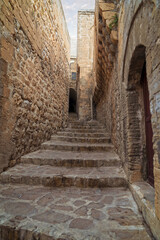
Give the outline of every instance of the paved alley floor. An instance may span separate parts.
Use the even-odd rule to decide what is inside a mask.
[[[1,239],[15,240],[19,239],[30,240],[34,239],[47,240],[55,239],[56,240],[148,240],[153,239],[150,235],[149,231],[145,224],[141,215],[138,210],[136,205],[129,190],[125,188],[109,188],[99,189],[95,188],[83,189],[73,187],[67,188],[51,188],[40,186],[14,185],[10,185],[0,185],[0,221]]]

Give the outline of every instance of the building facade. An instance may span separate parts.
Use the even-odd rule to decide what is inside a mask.
[[[93,64],[93,57],[94,35],[94,11],[92,10],[86,10],[82,11],[78,11],[78,34],[77,39],[78,37],[77,48],[77,94],[78,104],[77,102],[78,110],[78,115],[80,120],[88,120],[92,119],[93,114],[92,111],[92,101],[94,89]]]
[[[151,228],[154,235],[158,240],[160,235],[159,227],[160,225],[160,133],[159,129],[160,123],[160,1],[139,1],[135,0],[109,1],[104,1],[100,0],[96,1],[95,22],[94,68],[96,79],[96,85],[94,93],[94,101],[96,105],[96,109],[97,119],[105,125],[115,147],[120,157],[127,176],[130,187],[142,213],[146,221]],[[143,195],[146,188],[152,197],[150,200]]]

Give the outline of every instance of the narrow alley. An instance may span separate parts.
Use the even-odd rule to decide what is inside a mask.
[[[0,7],[0,240],[160,240],[160,0],[60,0],[0,0]]]

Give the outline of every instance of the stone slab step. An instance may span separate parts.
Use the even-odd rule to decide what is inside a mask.
[[[80,126],[78,125],[85,126],[99,126],[97,125],[102,126],[104,126],[102,124],[95,120],[89,121],[84,121],[76,120],[73,120],[67,124],[73,126],[78,126],[76,125]]]
[[[69,113],[68,119],[69,117],[69,122],[73,122],[71,121],[75,122],[79,121],[78,118],[77,114],[75,113]]]
[[[22,157],[21,160],[22,163],[30,164],[43,165],[59,166],[72,167],[89,167],[116,166],[120,166],[120,160],[117,154],[113,152],[100,152],[96,153],[86,152],[77,152],[63,151],[65,152],[60,151],[42,150],[38,150],[38,151],[31,153],[28,154]]]
[[[92,130],[97,129],[101,129],[105,130],[106,128],[104,126],[100,125],[93,125],[95,126],[89,125],[69,125],[68,128],[75,129],[83,129],[81,130],[90,129],[94,129]]]
[[[68,131],[70,132],[65,131],[64,131],[57,132],[57,135],[62,136],[75,137],[79,137],[86,138],[84,137],[90,138],[88,137],[94,138],[98,138],[105,137],[109,138],[109,137],[107,133],[93,133],[95,132],[91,133],[85,133],[87,132],[81,133],[74,132]]]
[[[65,128],[64,131],[69,132],[84,133],[105,133],[106,131],[106,129],[97,128],[93,129],[80,129],[76,128],[78,129],[74,128],[75,129],[71,128]]]
[[[74,168],[58,167],[53,167],[48,165],[40,166],[35,165],[31,164],[20,164],[11,168],[4,172],[0,176],[0,183],[14,183],[19,184],[38,185],[42,185],[52,187],[71,187],[71,186],[83,188],[87,188],[89,187],[94,188],[98,187],[102,188],[109,187],[126,187],[128,186],[126,178],[123,169],[119,167],[111,167],[89,168]]]
[[[3,240],[39,240],[99,240],[120,240],[124,239],[145,240],[151,240],[149,232],[145,227],[142,216],[138,210],[133,198],[128,189],[122,188],[112,188],[102,189],[92,188],[87,189],[69,188],[52,188],[40,186],[16,185],[6,185],[0,185],[0,210],[1,214],[0,223],[0,239]]]
[[[55,135],[51,137],[51,140],[56,141],[61,141],[74,142],[78,142],[85,143],[83,142],[90,143],[108,143],[112,142],[110,140],[110,138],[104,137],[95,138],[91,137],[93,138],[89,137],[77,137],[63,136]]]
[[[98,144],[84,143],[73,143],[57,141],[51,141],[53,140],[46,142],[41,145],[41,149],[55,150],[72,151],[109,151],[113,150],[113,146],[112,144],[96,143]]]

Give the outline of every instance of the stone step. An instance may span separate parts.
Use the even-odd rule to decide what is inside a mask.
[[[78,117],[76,113],[69,113],[68,119],[69,117],[69,122],[74,121],[78,121]]]
[[[75,124],[77,125],[73,124],[75,125],[71,124],[70,124],[69,123],[68,128],[75,129],[107,129],[102,125],[81,125]]]
[[[95,138],[91,137],[93,138],[89,137],[91,138],[85,137],[77,137],[63,136],[55,135],[51,137],[51,140],[56,141],[61,141],[74,142],[78,142],[85,143],[83,142],[90,143],[108,143],[112,142],[110,140],[110,138],[104,137]]]
[[[78,129],[74,128],[75,129],[71,128],[65,128],[64,131],[69,132],[84,133],[105,133],[106,131],[106,129],[99,128],[91,129],[80,129],[76,128]]]
[[[119,166],[121,165],[120,160],[117,154],[113,152],[100,152],[96,153],[86,152],[72,152],[68,151],[64,152],[60,151],[42,150],[38,150],[38,151],[31,153],[30,153],[26,155],[21,158],[21,162],[26,164],[45,165],[71,167],[100,167],[105,166],[103,167],[112,166]]]
[[[86,125],[93,125],[91,126],[98,125],[103,125],[96,120],[86,121],[82,121],[74,119],[73,118],[71,122],[70,120],[68,124],[75,125],[83,125],[81,126]]]
[[[98,125],[104,125],[95,120],[91,121],[84,121],[76,120],[76,119],[72,121],[67,124],[80,125],[93,125],[91,126]]]
[[[127,187],[127,181],[123,169],[119,167],[115,167],[85,168],[74,168],[58,167],[54,167],[47,165],[42,166],[30,164],[20,164],[11,168],[4,172],[0,176],[0,182],[4,184],[5,183],[27,184],[30,185],[42,185],[52,187],[71,187],[71,186],[83,188],[87,188],[89,187],[93,188],[100,187],[98,188],[113,187]]]
[[[53,140],[46,142],[41,145],[41,149],[55,150],[72,151],[105,151],[111,151],[113,150],[113,146],[112,144],[96,143],[98,144],[84,143],[75,143],[56,141],[51,141]]]
[[[62,136],[75,137],[79,137],[86,138],[84,137],[90,138],[88,137],[94,138],[98,138],[105,137],[109,138],[109,135],[106,133],[101,132],[103,133],[93,133],[95,132],[91,133],[85,133],[87,132],[81,133],[74,132],[68,131],[70,132],[65,131],[61,131],[56,133],[58,134],[56,135]]]

